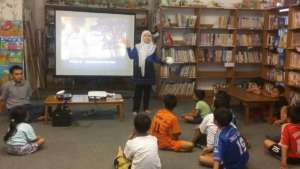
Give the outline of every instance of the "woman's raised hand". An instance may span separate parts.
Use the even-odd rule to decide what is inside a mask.
[[[122,38],[121,39],[121,44],[122,42],[125,46],[126,44],[126,47],[130,47],[130,44],[127,38],[128,37],[124,37]]]

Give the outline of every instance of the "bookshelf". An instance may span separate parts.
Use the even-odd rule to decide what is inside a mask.
[[[271,83],[284,83],[286,73],[284,68],[285,64],[285,58],[287,51],[287,46],[288,24],[289,20],[287,12],[280,12],[280,8],[276,9],[267,10],[265,14],[265,27],[264,38],[265,36],[263,47],[264,45],[263,53],[263,57],[262,64],[263,62],[262,74],[262,78]]]
[[[289,14],[288,12],[289,18],[288,28],[287,47],[287,51],[285,68],[286,72],[285,83],[288,89],[289,93],[291,93],[300,92],[300,48],[299,50],[300,44],[300,37],[299,39],[300,33],[300,5],[294,5],[289,7]]]
[[[223,8],[209,8],[197,6],[160,6],[159,13],[159,21],[161,37],[160,44],[161,49],[160,54],[163,59],[166,57],[174,57],[176,64],[169,66],[164,66],[160,67],[160,77],[157,81],[158,90],[157,91],[158,96],[162,96],[167,93],[173,93],[173,90],[166,88],[171,86],[171,88],[178,83],[178,88],[185,83],[187,85],[192,84],[196,87],[202,88],[201,84],[207,81],[221,81],[227,84],[233,84],[235,80],[247,78],[259,77],[263,58],[263,44],[264,40],[263,36],[265,29],[264,14],[266,10]],[[191,55],[196,58],[186,66],[187,63],[178,63],[176,60],[182,57],[176,54],[181,50],[189,51],[184,57],[188,57]],[[187,98],[191,98],[192,93],[183,95],[179,94],[178,97]],[[183,80],[180,70],[188,74]],[[207,93],[212,93],[213,88],[209,88]],[[167,54],[166,50],[170,50],[172,54]],[[188,44],[186,38],[191,42]],[[250,69],[243,69],[245,67]],[[184,36],[190,36],[187,38]]]

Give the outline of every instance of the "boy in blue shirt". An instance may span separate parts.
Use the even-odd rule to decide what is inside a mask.
[[[219,129],[219,131],[216,136],[215,140],[215,144],[214,148],[213,157],[214,160],[213,169],[241,169],[245,168],[247,162],[248,162],[249,158],[249,154],[244,140],[241,136],[237,128],[233,126],[230,124],[232,120],[232,113],[226,108],[219,108],[221,109],[217,109],[214,113],[214,118],[215,122]]]

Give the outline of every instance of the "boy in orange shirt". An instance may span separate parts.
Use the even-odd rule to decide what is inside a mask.
[[[162,109],[157,112],[153,118],[150,131],[153,136],[157,137],[159,145],[159,148],[162,149],[171,150],[179,152],[185,152],[192,151],[193,147],[193,143],[188,141],[179,140],[179,136],[181,135],[181,130],[177,117],[173,114],[172,110],[176,107],[177,103],[177,99],[176,96],[172,95],[166,95],[163,100],[164,102],[165,108]]]

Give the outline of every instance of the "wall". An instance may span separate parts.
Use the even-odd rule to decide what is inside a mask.
[[[23,7],[23,0],[0,0],[0,20],[22,20],[22,19],[23,13],[22,15]]]
[[[1,38],[0,45],[0,84],[8,80],[9,80],[9,68],[13,65],[17,64],[22,65],[24,60],[23,35],[23,0],[0,0],[0,40]]]

